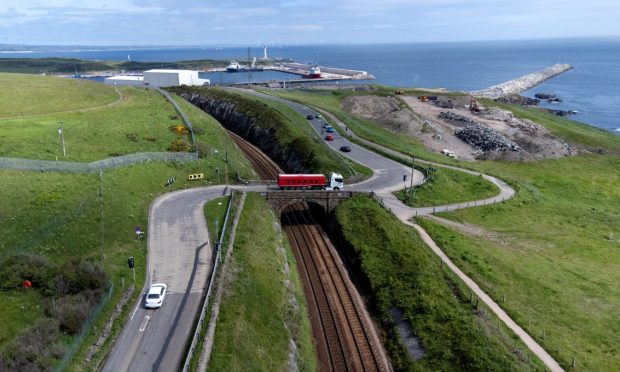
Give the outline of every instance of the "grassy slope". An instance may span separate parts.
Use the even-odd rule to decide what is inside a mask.
[[[336,217],[344,235],[359,257],[361,267],[368,279],[371,291],[370,302],[378,310],[384,326],[391,325],[389,310],[393,307],[401,308],[426,352],[426,357],[416,362],[411,362],[394,342],[388,342],[388,348],[396,370],[526,370],[534,366],[519,360],[513,352],[514,344],[509,336],[492,331],[490,325],[479,319],[475,309],[469,302],[469,293],[464,291],[446,275],[433,253],[423,244],[414,230],[404,225],[372,199],[359,197],[344,201],[336,211]]]
[[[433,180],[427,182],[416,189],[412,204],[411,201],[413,195],[408,192],[402,191],[396,193],[399,199],[404,200],[407,205],[412,205],[417,207],[426,206],[432,206],[450,203],[469,201],[493,197],[499,193],[499,188],[481,177],[444,168],[438,168],[432,175]]]
[[[100,206],[98,197],[99,175],[75,175],[1,170],[0,177],[3,191],[0,195],[0,255],[6,255],[16,251],[30,251],[43,253],[56,262],[63,262],[74,256],[89,256],[100,258],[101,252],[99,221]],[[222,156],[210,156],[199,161],[181,165],[152,163],[136,165],[106,172],[103,176],[104,204],[104,241],[105,265],[113,280],[116,290],[112,303],[119,299],[122,293],[120,277],[125,275],[126,285],[130,275],[126,267],[126,260],[129,255],[136,257],[136,272],[137,286],[141,288],[144,275],[145,250],[143,241],[141,249],[135,240],[134,225],[147,226],[148,209],[152,200],[160,194],[167,191],[217,182],[216,168],[220,169],[223,183],[226,165]],[[0,349],[18,333],[42,315],[43,299],[35,294],[24,296],[21,291],[0,291],[0,326]],[[205,134],[197,136],[222,154],[224,149],[223,132],[215,120],[190,104],[184,107],[193,121],[205,129]],[[229,143],[228,176],[233,181],[237,170],[242,177],[250,178],[253,173],[246,160],[235,146]],[[143,102],[144,110],[156,116],[166,117],[172,110],[171,105],[154,98],[149,106]],[[198,183],[184,181],[188,173],[205,172],[205,181]],[[16,316],[13,306],[23,306],[27,309],[32,308],[29,312],[30,317]],[[163,186],[167,179],[176,175],[177,183],[167,188]],[[96,326],[102,328],[101,324],[112,309],[107,308]],[[99,111],[99,118],[103,121],[108,120],[108,110]],[[90,333],[86,341],[91,343],[96,335]],[[9,134],[19,135],[19,127]],[[74,369],[81,370],[81,366],[73,365]],[[131,125],[132,116],[125,121]],[[79,355],[85,354],[82,348]],[[50,83],[64,80],[56,79]]]
[[[119,97],[113,87],[84,80],[57,78],[16,74],[0,73],[0,103],[0,118],[34,114],[39,114],[76,109],[80,109],[103,105],[116,101]]]
[[[299,357],[297,361],[299,370],[306,371],[317,370],[312,343],[310,326],[298,277],[295,271],[291,271],[294,294],[301,307],[296,311],[289,302],[289,293],[283,283],[288,279],[283,270],[284,259],[288,259],[290,267],[295,267],[288,247],[286,258],[280,250],[283,245],[282,234],[276,226],[275,217],[262,198],[255,194],[249,194],[245,206],[237,231],[231,265],[225,292],[222,301],[209,368],[215,371],[241,371],[248,370],[281,371],[289,370],[288,366],[290,349],[289,340],[294,337],[297,344]]]
[[[4,137],[6,145],[0,151],[1,156],[49,160],[62,157],[58,131],[58,121],[64,121],[64,135],[67,154],[66,161],[88,162],[112,156],[147,151],[165,151],[176,136],[168,127],[181,123],[181,119],[170,119],[176,113],[172,107],[159,92],[130,88],[125,88],[123,93],[128,96],[128,100],[120,105],[96,111],[62,113],[0,121],[0,137]],[[132,133],[136,134],[136,141],[127,137]]]
[[[499,205],[463,210],[443,216],[476,224],[501,234],[499,241],[485,241],[478,238],[468,239],[425,221],[420,221],[438,241],[450,242],[446,248],[448,254],[470,275],[497,299],[507,293],[510,299],[503,307],[534,335],[540,337],[544,328],[546,334],[545,343],[548,350],[564,363],[570,363],[574,355],[582,368],[603,370],[616,369],[620,366],[620,351],[615,345],[620,345],[620,322],[617,315],[620,310],[620,291],[617,284],[620,280],[620,187],[620,158],[610,156],[590,155],[538,163],[534,166],[526,164],[495,167],[503,174],[519,180],[516,184],[520,194],[514,199]],[[530,315],[533,323],[528,327]]]

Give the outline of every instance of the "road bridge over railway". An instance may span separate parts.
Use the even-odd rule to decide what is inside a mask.
[[[287,190],[285,191],[270,191],[262,192],[261,195],[265,197],[270,206],[276,211],[280,213],[287,207],[299,202],[310,202],[322,206],[326,213],[329,214],[344,200],[357,195],[370,195],[369,193],[357,191],[320,191],[292,190]]]

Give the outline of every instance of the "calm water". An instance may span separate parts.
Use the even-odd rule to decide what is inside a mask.
[[[425,44],[306,46],[269,47],[269,57],[291,58],[299,62],[316,63],[321,65],[364,70],[374,75],[377,83],[396,86],[443,87],[453,90],[473,90],[500,83],[549,66],[556,63],[570,63],[574,69],[524,93],[528,97],[537,92],[545,92],[557,94],[564,102],[549,107],[576,110],[580,112],[574,119],[620,133],[620,39],[566,39],[561,40]],[[203,59],[247,59],[247,48],[235,47],[221,48],[195,48],[51,52],[0,54],[0,57],[71,57],[94,60],[126,60],[129,54],[134,61],[168,61]],[[246,73],[229,74],[212,73],[208,77],[215,83],[249,81]],[[282,78],[294,78],[290,75],[274,72],[252,72],[252,81],[264,81]],[[262,49],[252,48],[252,56],[262,56]]]

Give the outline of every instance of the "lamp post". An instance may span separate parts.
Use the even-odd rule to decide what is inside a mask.
[[[62,151],[63,153],[63,157],[66,157],[66,152],[64,138],[63,122],[61,120],[60,124],[60,128],[58,130],[59,135],[60,133]]]

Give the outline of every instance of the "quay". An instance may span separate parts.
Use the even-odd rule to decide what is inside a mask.
[[[540,84],[545,81],[563,73],[573,68],[570,64],[556,64],[543,70],[526,75],[520,77],[503,83],[479,90],[471,91],[470,94],[475,97],[495,99],[512,94],[518,94]]]

